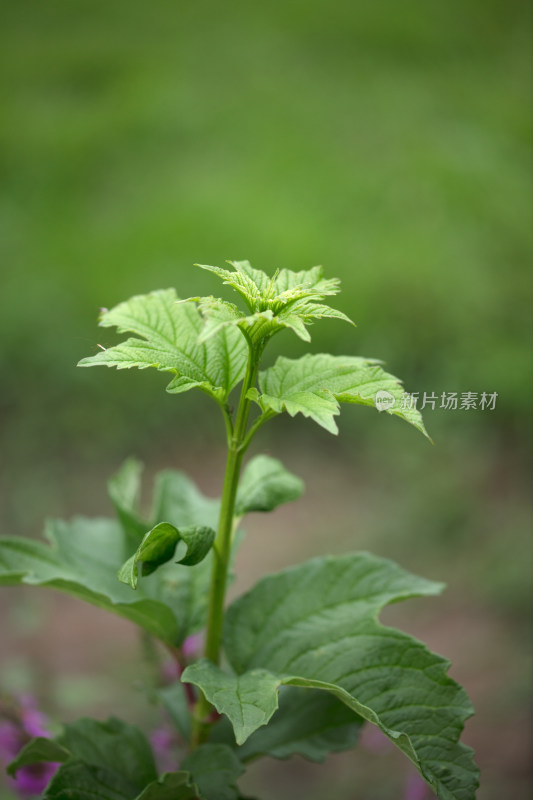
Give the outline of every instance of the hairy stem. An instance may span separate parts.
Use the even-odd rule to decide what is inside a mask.
[[[205,649],[204,656],[217,665],[220,660],[225,598],[233,534],[235,502],[239,480],[242,461],[245,450],[242,446],[245,441],[251,402],[246,396],[250,388],[254,386],[257,374],[260,353],[250,345],[250,350],[246,373],[243,383],[236,418],[231,437],[228,437],[228,449],[217,536],[213,548],[213,565],[210,588]],[[213,709],[202,693],[193,711],[193,726],[191,744],[193,748],[199,745],[206,738],[210,724],[208,718]]]

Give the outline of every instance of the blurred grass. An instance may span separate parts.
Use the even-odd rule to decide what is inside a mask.
[[[338,441],[303,421],[277,420],[258,444],[298,466],[311,484],[309,512],[296,526],[295,543],[282,535],[273,567],[320,551],[368,547],[451,585],[443,615],[491,620],[483,657],[491,658],[504,628],[508,686],[494,709],[482,691],[481,727],[510,729],[527,697],[526,655],[531,514],[527,438],[531,431],[530,328],[531,324],[531,9],[518,0],[363,2],[219,3],[209,0],[188,4],[51,0],[2,3],[1,47],[0,224],[3,269],[0,280],[0,439],[5,475],[0,491],[2,528],[9,533],[38,533],[43,515],[108,512],[103,477],[131,452],[152,464],[188,468],[215,493],[223,458],[210,442],[223,443],[220,422],[205,397],[164,395],[165,376],[75,369],[77,360],[112,340],[112,333],[95,328],[98,308],[154,288],[175,286],[181,296],[219,292],[215,279],[191,266],[195,262],[221,264],[225,258],[249,258],[257,267],[303,269],[319,263],[344,282],[338,305],[359,323],[356,331],[331,320],[314,327],[312,349],[379,357],[416,392],[499,392],[495,411],[428,411],[425,421],[437,444],[433,449],[406,426],[365,409],[344,409]],[[525,780],[518,768],[512,784],[510,760],[496,768],[491,746],[482,744],[493,788],[487,782],[484,797],[497,798],[507,785],[519,799]],[[301,343],[287,335],[273,342],[271,358],[282,349],[295,356],[305,351]],[[472,674],[483,684],[482,664],[472,652]],[[256,538],[243,561],[251,579]]]
[[[317,326],[313,345],[382,357],[415,388],[500,392],[497,412],[502,423],[517,429],[517,412],[529,415],[529,398],[523,382],[528,360],[524,328],[531,301],[528,267],[531,250],[530,49],[527,8],[520,2],[425,3],[379,4],[313,2],[152,4],[150,10],[136,2],[25,2],[5,5],[0,60],[3,74],[2,179],[1,205],[4,273],[2,281],[2,412],[8,423],[8,452],[34,439],[35,428],[54,417],[51,448],[64,437],[114,444],[130,436],[132,416],[116,414],[104,431],[98,420],[135,392],[133,415],[144,419],[153,386],[134,378],[76,373],[74,363],[108,335],[95,330],[97,309],[153,288],[175,285],[182,296],[219,290],[212,279],[190,265],[246,257],[259,266],[305,268],[319,262],[343,280],[342,304],[360,325],[356,334],[334,322]],[[176,412],[174,402],[149,425],[149,436],[163,431]]]

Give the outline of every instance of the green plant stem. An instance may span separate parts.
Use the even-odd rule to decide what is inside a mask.
[[[257,375],[260,353],[251,344],[246,373],[243,383],[236,418],[231,437],[228,441],[228,449],[217,536],[213,548],[213,566],[210,589],[205,649],[204,656],[217,665],[220,660],[225,598],[232,543],[235,503],[242,461],[246,447],[242,447],[245,441],[248,447],[249,441],[246,435],[251,402],[247,397],[248,390],[254,386]],[[193,711],[193,724],[191,742],[193,748],[205,740],[209,727],[208,717],[212,710],[212,706],[202,693]]]

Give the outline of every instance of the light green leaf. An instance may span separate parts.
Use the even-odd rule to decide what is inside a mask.
[[[180,766],[192,774],[192,778],[198,786],[202,800],[238,800],[239,794],[234,781],[245,771],[242,765],[231,748],[220,744],[204,744],[192,751],[182,762]]]
[[[264,455],[260,455],[253,458],[245,467],[238,489],[235,512],[238,517],[247,513],[259,511],[271,511],[281,504],[298,499],[304,491],[304,482],[293,474],[287,471],[279,460]]]
[[[246,672],[239,676],[228,674],[206,659],[202,659],[186,668],[182,676],[182,682],[195,684],[202,690],[209,702],[213,704],[219,713],[227,715],[233,724],[237,744],[241,745],[259,727],[268,723],[278,706],[277,689],[280,683],[279,677],[265,670],[257,669]]]
[[[139,503],[141,487],[141,478],[143,467],[142,463],[130,457],[123,464],[118,471],[108,482],[108,493],[112,502],[125,534],[127,552],[123,553],[125,558],[132,549],[138,547],[142,539],[151,526],[148,522],[144,521],[139,513]]]
[[[283,684],[331,692],[361,717],[377,725],[413,762],[442,800],[473,800],[479,774],[472,760],[472,751],[458,741],[464,722],[472,713],[472,707],[463,689],[446,675],[450,663],[431,652],[421,643],[400,631],[382,626],[377,620],[378,613],[386,604],[417,595],[432,595],[441,591],[442,586],[411,575],[389,561],[363,553],[316,559],[264,579],[253,589],[231,605],[226,616],[225,650],[228,660],[239,676],[259,670],[268,670]],[[269,685],[262,672],[260,707],[267,707],[277,690],[270,685],[270,697],[265,695]]]
[[[292,416],[300,413],[312,419],[331,433],[339,432],[333,417],[340,413],[340,402],[371,406],[398,416],[410,423],[427,436],[421,416],[410,396],[404,391],[399,379],[385,372],[378,362],[360,357],[336,356],[325,354],[308,354],[298,359],[278,358],[274,365],[259,375],[260,394],[254,389],[249,392],[249,398],[258,403],[264,411],[268,410],[278,413],[285,411]]]
[[[161,522],[146,534],[135,554],[128,559],[118,572],[119,580],[136,590],[138,578],[138,563],[142,561],[142,575],[150,575],[160,566],[171,560],[174,556],[177,544],[182,541],[187,545],[186,553],[176,562],[185,566],[194,566],[203,560],[213,545],[215,533],[212,529],[204,526],[190,526],[179,529],[167,522]]]
[[[175,377],[167,387],[167,392],[178,393],[197,387],[212,396],[219,402],[225,402],[232,389],[243,378],[248,354],[246,343],[236,330],[231,327],[220,331],[207,342],[199,342],[198,338],[203,324],[202,317],[194,304],[179,302],[174,289],[167,289],[144,295],[136,296],[101,315],[99,323],[102,327],[116,327],[119,333],[134,333],[136,337],[81,360],[78,366],[114,366],[120,369],[154,367],[160,371],[173,373]]]
[[[321,267],[315,267],[310,270],[297,272],[286,270],[277,271],[271,279],[264,271],[253,269],[248,261],[228,262],[234,267],[233,271],[205,265],[197,265],[216,274],[241,295],[251,313],[247,315],[240,312],[237,306],[214,297],[197,298],[205,323],[200,339],[204,341],[224,328],[240,328],[254,344],[287,327],[305,341],[311,341],[307,327],[314,319],[335,318],[353,323],[345,314],[321,302],[326,296],[336,294],[339,290],[339,279],[323,279]]]

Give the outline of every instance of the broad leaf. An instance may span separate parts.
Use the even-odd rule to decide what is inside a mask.
[[[144,536],[151,526],[141,517],[139,509],[141,486],[141,478],[143,467],[142,463],[130,457],[124,463],[119,470],[108,482],[108,493],[124,531],[127,550],[124,554],[124,558],[140,544]]]
[[[180,472],[166,471],[157,475],[154,506],[150,521],[142,524],[137,507],[139,467],[127,462],[111,482],[111,492],[121,524],[111,520],[76,518],[69,522],[55,521],[47,524],[45,534],[50,544],[20,537],[0,537],[0,585],[28,584],[46,586],[65,592],[131,620],[168,644],[178,645],[189,635],[201,629],[205,624],[208,589],[211,567],[210,553],[199,565],[189,567],[173,564],[164,565],[144,580],[136,592],[118,582],[116,574],[126,558],[138,544],[135,539],[145,523],[143,535],[159,520],[166,519],[178,530],[191,526],[216,526],[220,501],[203,496],[191,480]]]
[[[213,528],[217,528],[220,505],[220,500],[204,496],[195,484],[185,473],[174,470],[164,470],[156,475],[155,482],[153,507],[149,518],[155,523],[162,520],[170,520],[177,528],[198,525],[203,525]]]
[[[262,409],[280,413],[285,411],[292,416],[300,413],[312,419],[327,430],[336,434],[338,429],[333,416],[340,414],[340,402],[372,406],[398,416],[410,423],[427,436],[420,412],[416,408],[413,399],[404,391],[399,379],[385,372],[377,362],[360,357],[336,356],[325,354],[308,354],[298,359],[278,358],[274,365],[259,375],[260,393],[255,389],[250,390],[249,397],[258,403]]]
[[[198,786],[202,800],[238,800],[239,793],[234,781],[245,771],[242,764],[230,748],[220,744],[204,744],[192,751],[182,762],[180,766],[192,774],[193,779]]]
[[[78,517],[67,523],[61,521],[49,522],[45,533],[51,542],[50,547],[40,542],[20,537],[0,537],[0,585],[27,584],[54,588],[124,617],[143,627],[153,635],[170,644],[176,643],[178,639],[178,623],[172,609],[162,602],[149,596],[146,592],[136,594],[118,582],[116,574],[123,558],[124,543],[122,530],[114,521],[103,519],[87,519]]]
[[[102,313],[99,322],[102,327],[116,327],[119,333],[132,333],[136,336],[80,361],[79,366],[92,366],[103,365],[120,369],[154,367],[160,371],[171,373],[175,376],[166,389],[172,393],[180,393],[196,387],[211,395],[219,402],[225,402],[230,392],[243,377],[248,355],[246,343],[238,331],[231,328],[221,330],[206,343],[197,341],[203,322],[198,309],[191,303],[180,303],[174,290],[168,289],[134,297],[110,310]]]
[[[238,517],[246,513],[258,511],[270,511],[282,504],[299,498],[304,490],[304,485],[302,480],[286,470],[280,461],[264,455],[260,455],[253,458],[245,468],[238,489],[235,512]]]
[[[230,262],[234,271],[206,265],[197,265],[216,274],[241,295],[251,313],[243,315],[235,305],[214,297],[196,298],[205,321],[200,341],[205,341],[226,328],[240,328],[252,342],[257,343],[288,327],[304,341],[310,341],[310,335],[306,327],[316,319],[325,318],[335,318],[354,323],[343,313],[321,302],[326,296],[336,294],[339,290],[339,279],[324,279],[321,266],[298,272],[287,270],[277,271],[271,279],[264,271],[253,269],[248,261]]]
[[[185,668],[181,681],[199,686],[209,702],[213,704],[218,712],[228,716],[233,725],[237,744],[241,745],[259,726],[266,725],[278,706],[277,691],[280,682],[279,677],[265,670],[257,669],[245,672],[241,675],[230,675],[206,659],[203,659]]]
[[[472,713],[472,707],[463,689],[446,675],[450,663],[431,652],[421,643],[400,631],[382,626],[377,620],[378,613],[386,604],[410,597],[438,593],[443,586],[412,576],[391,562],[364,553],[317,559],[264,579],[253,589],[230,606],[226,619],[225,650],[227,658],[242,681],[245,673],[260,674],[257,703],[263,710],[275,699],[277,688],[266,680],[265,669],[277,677],[278,683],[331,692],[361,717],[377,725],[413,762],[442,800],[472,800],[478,781],[478,772],[472,760],[472,751],[458,741],[465,721]],[[242,726],[233,709],[236,698],[234,694],[225,712],[234,716],[234,725]]]
[[[287,759],[294,755],[299,755],[311,761],[322,762],[329,754],[350,749],[356,744],[363,721],[348,707],[330,693],[316,690],[310,690],[303,692],[298,688],[282,686],[279,695],[279,708],[267,724],[256,730],[238,749],[238,757],[244,762],[263,756],[269,756],[280,759]],[[224,715],[214,727],[210,736],[210,741],[235,744],[235,735],[228,718]]]
[[[36,742],[27,746],[24,757],[18,759],[8,768],[12,774],[24,764],[35,763],[45,760],[58,760],[56,756],[61,755],[60,761],[64,762],[52,779],[43,796],[43,800],[67,800],[74,797],[78,800],[94,800],[95,795],[104,800],[132,800],[149,784],[157,779],[154,758],[148,742],[139,729],[114,718],[101,722],[84,718],[65,726],[64,732],[55,739],[56,751],[49,744],[47,753],[43,751],[43,745]],[[30,762],[31,755],[35,761]]]
[[[135,800],[197,800],[199,793],[198,787],[193,783],[190,773],[181,771],[180,772],[166,773],[156,781],[149,784],[146,788]]]
[[[184,740],[188,742],[190,740],[191,728],[191,717],[185,692],[185,688],[180,681],[175,681],[169,685],[158,689],[154,691],[155,699],[161,703]]]
[[[7,768],[8,774],[14,777],[19,769],[25,766],[46,762],[57,763],[65,763],[71,756],[71,752],[53,739],[42,737],[36,737],[28,742],[25,746],[18,754],[15,760],[10,763]]]
[[[142,572],[144,576],[152,574],[157,568],[173,559],[178,543],[183,541],[186,546],[186,553],[175,562],[185,566],[193,566],[201,562],[205,558],[212,546],[215,536],[213,529],[203,526],[189,526],[178,529],[168,522],[161,522],[146,534],[134,555],[130,557],[120,569],[118,575],[120,581],[127,584],[136,590],[138,578],[138,563],[142,561]]]

